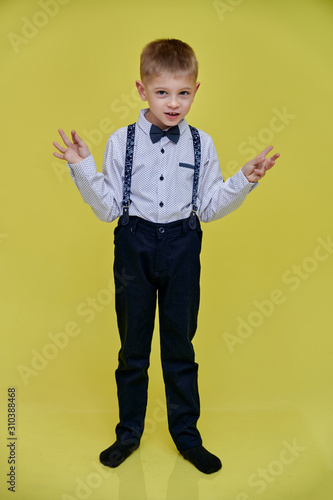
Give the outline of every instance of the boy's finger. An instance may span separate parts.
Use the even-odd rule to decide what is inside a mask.
[[[273,146],[269,146],[265,149],[256,157],[257,159],[260,158],[260,159],[266,156],[273,148]]]
[[[265,164],[265,169],[269,169],[273,166],[275,165],[275,161],[279,156],[280,155],[275,155],[270,158],[265,160],[264,166]]]
[[[275,161],[280,155],[281,154],[277,153],[270,158],[266,160],[266,162],[265,169],[267,170],[271,168],[275,165]]]
[[[270,160],[274,161],[281,156],[279,155],[281,154],[277,153],[273,155],[270,159]]]
[[[64,153],[66,150],[65,148],[60,145],[59,144],[58,142],[54,141],[53,144],[60,152]]]
[[[70,146],[72,144],[68,137],[66,136],[65,132],[61,129],[58,130],[58,131],[61,136],[63,140],[66,145],[66,146]]]
[[[255,173],[261,177],[264,175],[265,175],[265,170],[267,169],[263,168],[255,168],[254,170],[254,174]]]
[[[59,153],[55,152],[53,152],[53,155],[60,159],[63,159],[61,160],[65,159],[62,154],[61,156]]]
[[[74,132],[74,135],[78,144],[81,146],[85,145],[84,141],[79,137],[76,131],[72,131]]]
[[[271,160],[275,161],[280,155],[280,153],[278,153],[274,154],[271,158],[267,159],[265,157],[272,148],[273,150],[273,146],[269,146],[254,159],[254,163],[257,164],[262,163],[266,161],[266,162]]]

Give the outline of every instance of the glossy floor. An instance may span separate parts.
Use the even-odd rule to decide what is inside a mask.
[[[117,469],[110,469],[101,465],[98,460],[99,452],[113,442],[114,431],[107,424],[117,416],[112,412],[79,410],[66,413],[53,413],[42,407],[24,411],[24,420],[29,422],[29,432],[25,432],[23,422],[21,427],[23,439],[19,439],[18,454],[18,477],[15,497],[20,500],[68,500],[79,499],[122,500],[251,500],[261,498],[267,500],[330,500],[333,486],[332,469],[325,447],[325,439],[304,415],[292,408],[256,409],[227,409],[223,410],[203,409],[200,426],[205,446],[220,457],[223,463],[223,470],[211,475],[206,475],[198,471],[178,453],[168,433],[164,405],[161,400],[155,400],[148,412],[146,429],[140,448]],[[9,491],[0,498],[11,498]]]

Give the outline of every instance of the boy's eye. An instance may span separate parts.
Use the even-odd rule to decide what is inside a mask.
[[[187,91],[184,91],[180,92],[180,95],[187,95],[190,93]]]
[[[161,90],[156,92],[158,93],[156,94],[161,95],[165,95],[166,93],[166,91]]]

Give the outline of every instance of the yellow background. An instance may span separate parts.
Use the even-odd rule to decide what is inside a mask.
[[[28,0],[0,0],[1,48],[1,223],[0,227],[1,337],[0,499],[13,498],[6,485],[7,463],[7,388],[17,388],[17,500],[61,499],[190,500],[285,500],[330,500],[332,492],[333,447],[332,358],[332,222],[332,38],[333,2],[326,0],[230,0],[218,2],[202,0],[137,1],[67,0],[48,2]],[[60,126],[68,133],[74,127],[90,145],[96,162],[101,169],[105,144],[112,131],[135,121],[142,104],[136,95],[134,83],[139,76],[139,57],[144,44],[158,37],[178,37],[192,45],[199,60],[200,88],[187,121],[213,136],[225,178],[230,176],[251,157],[249,142],[256,140],[264,147],[271,143],[282,156],[241,208],[223,220],[204,226],[202,261],[202,300],[195,346],[198,361],[202,414],[198,424],[207,448],[221,457],[224,466],[221,472],[207,477],[179,456],[168,433],[164,405],[164,392],[159,359],[158,328],[154,337],[151,364],[147,425],[141,448],[117,470],[103,468],[97,463],[100,451],[113,443],[118,411],[114,378],[119,346],[113,302],[112,268],[114,224],[101,223],[82,201],[65,164],[51,155]],[[90,297],[98,310],[84,314]],[[55,346],[55,338],[63,340],[62,348]],[[257,480],[263,468],[267,479]],[[273,119],[280,112],[284,121]]]

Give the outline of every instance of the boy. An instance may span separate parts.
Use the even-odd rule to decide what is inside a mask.
[[[273,166],[279,154],[265,159],[272,146],[267,148],[227,181],[223,181],[216,151],[210,136],[189,126],[185,120],[200,84],[197,80],[198,66],[194,52],[190,46],[177,39],[161,39],[149,43],[141,54],[140,77],[136,84],[141,99],[148,102],[149,108],[140,111],[137,124],[117,130],[108,139],[103,162],[103,173],[98,173],[93,159],[87,146],[73,129],[71,142],[60,128],[59,132],[66,147],[53,142],[59,152],[54,155],[67,161],[72,177],[82,196],[100,220],[110,222],[120,217],[115,232],[115,252],[114,267],[117,319],[121,343],[116,374],[120,420],[116,428],[117,441],[100,455],[100,461],[106,466],[117,467],[138,447],[144,426],[147,398],[149,357],[155,317],[156,300],[158,296],[162,369],[165,384],[169,429],[178,451],[201,471],[208,474],[218,471],[222,465],[220,459],[205,449],[196,425],[200,412],[197,378],[198,366],[195,362],[192,341],[196,330],[199,301],[200,255],[202,234],[199,221],[208,222],[221,218],[237,208],[269,168]],[[119,280],[125,271],[132,279],[124,286]]]

